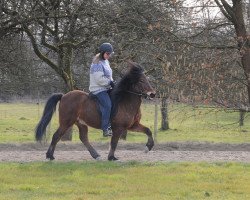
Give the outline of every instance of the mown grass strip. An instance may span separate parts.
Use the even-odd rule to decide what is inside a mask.
[[[153,199],[212,199],[216,200],[221,199],[231,200],[232,199],[239,199],[244,200],[250,198],[250,164],[232,163],[170,163],[166,164],[154,163],[139,163],[133,162],[125,163],[103,162],[62,163],[58,162],[45,162],[41,163],[0,163],[0,199],[6,199],[10,200],[19,199],[34,199],[38,200],[43,199],[58,199],[62,200],[67,199],[75,200],[84,199]]]

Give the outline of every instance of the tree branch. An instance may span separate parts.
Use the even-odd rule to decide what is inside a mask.
[[[41,44],[50,49],[54,51],[54,52],[58,52],[59,51],[56,47],[52,45],[47,43],[45,37],[46,39],[46,32],[48,29],[49,28],[50,30],[49,31],[51,34],[50,29],[52,32],[54,31],[52,30],[47,26],[47,20],[45,17],[45,23],[43,23],[43,22],[39,20],[38,22],[42,27],[41,40]]]
[[[218,6],[223,14],[229,21],[233,22],[233,19],[231,15],[228,15],[230,14],[226,11],[224,6],[218,1],[220,0],[214,0],[215,2]]]
[[[54,63],[44,55],[41,52],[38,48],[38,46],[34,36],[33,36],[28,27],[26,24],[23,24],[23,28],[26,33],[27,34],[31,41],[31,43],[33,47],[34,51],[38,57],[46,63],[52,68],[59,74],[63,74],[62,73],[56,64]]]
[[[228,1],[222,0],[221,1],[224,7],[227,12],[231,17],[232,18],[232,22],[235,23],[236,21],[236,17],[232,7],[226,2]]]

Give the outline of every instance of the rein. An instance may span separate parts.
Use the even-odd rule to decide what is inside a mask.
[[[146,98],[144,99],[148,98],[148,95],[144,93],[135,92],[127,90],[129,91],[126,92],[139,96]]]

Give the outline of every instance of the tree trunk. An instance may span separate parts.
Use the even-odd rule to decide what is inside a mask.
[[[240,111],[240,115],[239,126],[243,126],[244,124],[244,120],[246,112],[241,110]]]
[[[69,92],[75,89],[75,85],[73,79],[71,67],[72,62],[71,62],[73,54],[73,49],[70,47],[61,47],[60,50],[58,62],[58,64],[62,70],[62,76],[67,86]],[[72,127],[70,127],[62,137],[61,140],[64,141],[71,141],[72,139]]]
[[[241,0],[234,0],[233,3],[233,10],[234,14],[232,18],[232,21],[234,25],[237,37],[237,41],[241,57],[242,68],[243,67],[247,82],[248,99],[248,103],[250,103],[250,38],[248,34],[247,35],[246,25],[244,21],[243,10],[243,5]]]
[[[71,66],[72,64],[73,51],[72,47],[61,47],[59,51],[58,58],[58,65],[61,70],[61,76],[63,79],[66,85],[67,85],[68,91],[71,91],[75,89],[75,84],[73,79]]]
[[[247,25],[244,20],[243,9],[243,4],[241,0],[234,0],[233,3],[233,8],[234,14],[232,18],[232,21],[234,25],[237,37],[238,46],[241,57],[241,63],[246,77],[247,89],[248,95],[247,93],[248,101],[249,105],[250,103],[250,40],[249,33],[247,33]],[[239,125],[242,126],[244,125],[244,121],[245,111],[240,111],[240,114]]]
[[[250,47],[246,47],[245,50],[245,52],[242,52],[242,65],[244,69],[244,72],[246,76],[247,82],[248,100],[249,105],[250,103]],[[250,42],[249,40],[248,42]]]
[[[243,4],[242,0],[232,0],[233,4],[233,5],[229,4],[226,0],[221,0],[221,4],[218,0],[214,0],[216,3],[220,8],[225,17],[227,17],[229,21],[233,23],[235,30],[235,31],[237,38],[238,46],[241,57],[241,63],[246,77],[247,89],[248,94],[247,95],[248,99],[248,103],[250,103],[250,37],[250,33],[247,33],[247,25],[244,20],[243,5]]]
[[[161,125],[161,129],[164,130],[168,130],[169,128],[168,113],[168,104],[167,99],[166,97],[162,97],[162,101],[161,112],[162,118]]]

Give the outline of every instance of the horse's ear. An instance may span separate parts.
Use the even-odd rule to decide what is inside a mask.
[[[128,66],[124,66],[122,70],[121,70],[119,74],[121,78],[125,76],[123,75],[126,75],[131,69],[132,68],[134,67],[134,63],[130,60],[128,60],[126,61],[127,65]]]
[[[135,66],[135,63],[130,60],[129,60],[127,61],[126,61],[128,65],[128,66],[129,71],[131,68]]]
[[[137,72],[141,71],[139,72],[143,72],[143,68],[137,63],[130,60],[126,62],[128,63],[128,65],[127,69],[129,70],[127,71],[136,70],[134,71],[140,70]]]

